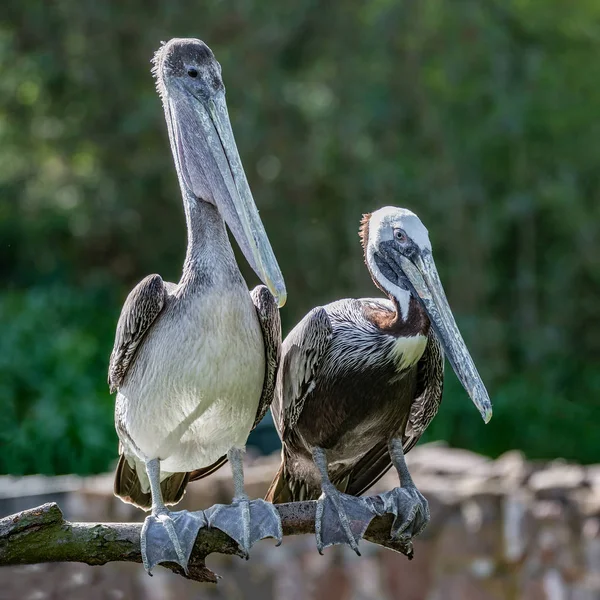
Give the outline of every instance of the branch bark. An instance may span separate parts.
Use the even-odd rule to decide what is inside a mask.
[[[142,523],[72,523],[65,520],[57,503],[50,503],[0,519],[0,566],[32,564],[51,562],[81,562],[90,565],[102,565],[113,561],[141,562],[140,537]],[[205,564],[205,557],[212,553],[241,556],[237,543],[218,529],[202,529],[197,538],[189,563],[189,571],[187,576],[178,564],[167,563],[160,565],[194,581],[217,583],[217,577]],[[276,505],[282,520],[284,536],[314,533],[316,501]],[[389,537],[393,516],[387,515],[373,519],[364,537],[366,540],[404,554],[411,560],[413,552],[412,544],[393,541]]]

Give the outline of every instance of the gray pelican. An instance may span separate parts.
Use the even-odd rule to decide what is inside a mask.
[[[363,217],[360,232],[366,265],[375,284],[389,299],[345,299],[311,310],[284,340],[272,411],[283,444],[282,463],[265,499],[275,503],[318,499],[316,529],[318,551],[335,543],[348,543],[358,554],[358,542],[375,514],[393,513],[392,538],[407,542],[420,533],[430,519],[427,502],[414,485],[403,457],[416,443],[437,412],[442,397],[444,353],[486,423],[491,417],[492,409],[488,394],[452,316],[435,266],[427,230],[417,216],[404,208],[386,207]],[[394,464],[402,486],[381,495],[378,501],[358,497],[370,487]]]
[[[269,535],[281,541],[281,524],[275,508],[261,499],[250,502],[244,492],[242,454],[249,432],[265,414],[272,399],[276,371],[281,349],[281,331],[278,308],[286,301],[284,281],[253,200],[238,153],[228,115],[220,65],[207,45],[194,39],[172,39],[156,52],[153,69],[166,118],[171,148],[183,198],[188,235],[187,252],[179,284],[164,282],[158,274],[146,277],[130,293],[120,314],[109,369],[109,386],[116,396],[115,422],[120,444],[120,459],[115,478],[115,493],[125,501],[152,511],[143,524],[141,542],[143,561],[148,573],[158,562],[173,561],[185,569],[199,528],[206,526],[222,529],[237,541],[246,555],[253,542]],[[189,480],[210,474],[228,459],[231,463],[235,492],[233,503],[197,512],[171,512],[165,506],[179,502]],[[265,284],[249,293],[228,240],[226,223],[253,269]]]

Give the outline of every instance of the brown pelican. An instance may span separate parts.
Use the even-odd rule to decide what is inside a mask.
[[[394,513],[392,538],[407,541],[422,531],[429,519],[428,503],[413,484],[403,456],[414,446],[437,412],[442,397],[444,352],[486,423],[493,414],[489,398],[452,315],[434,264],[427,230],[416,215],[405,209],[386,207],[364,217],[360,231],[366,265],[375,284],[389,299],[345,299],[311,310],[284,340],[272,411],[283,444],[282,463],[266,497],[274,503],[318,499],[316,530],[318,552],[333,543],[348,543],[358,554],[358,543],[374,514]],[[381,495],[378,501],[359,497],[394,464],[402,486]]]
[[[115,481],[115,493],[126,501],[153,512],[144,521],[141,540],[144,565],[149,572],[159,562],[174,561],[186,568],[198,530],[204,526],[218,527],[235,539],[246,554],[255,541],[269,535],[281,540],[281,524],[275,508],[263,500],[248,501],[243,484],[242,451],[250,431],[264,415],[272,399],[275,375],[282,342],[278,307],[284,304],[286,296],[284,281],[255,206],[237,150],[229,120],[220,66],[205,43],[192,39],[174,39],[160,47],[154,58],[154,71],[164,108],[173,156],[183,198],[189,240],[180,283],[165,283],[158,274],[146,277],[130,293],[120,314],[109,370],[110,391],[117,391],[115,418],[121,453]],[[235,493],[232,505],[220,505],[203,512],[170,512],[165,505],[179,502],[189,480],[207,475],[223,464],[227,457],[231,463]],[[238,268],[226,231],[226,222],[247,260],[264,284],[250,294]]]

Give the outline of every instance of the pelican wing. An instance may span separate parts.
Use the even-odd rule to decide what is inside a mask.
[[[164,307],[168,291],[160,275],[154,274],[146,277],[131,291],[126,300],[122,309],[117,326],[114,346],[111,354],[108,375],[108,381],[111,393],[115,392],[121,386],[138,347],[147,332]]]
[[[262,391],[253,428],[254,429],[264,417],[272,403],[274,394],[277,372],[281,357],[282,337],[280,315],[276,300],[267,287],[262,284],[252,290],[251,297],[258,316],[262,331],[265,349],[265,374]]]
[[[283,352],[272,409],[275,425],[284,443],[286,439],[285,433],[294,427],[302,411],[306,396],[314,389],[316,380],[321,362],[332,336],[332,327],[326,311],[323,307],[317,307],[308,313],[286,338],[283,345]]]
[[[414,447],[437,413],[442,400],[444,367],[444,354],[437,336],[432,329],[430,333],[426,350],[418,364],[417,379],[417,393],[412,404],[407,424],[403,438],[403,449],[405,454]]]

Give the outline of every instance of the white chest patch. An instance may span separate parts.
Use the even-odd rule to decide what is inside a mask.
[[[423,354],[427,344],[427,337],[422,335],[417,335],[410,337],[400,337],[393,344],[391,352],[394,361],[398,371],[404,370],[411,367],[419,361]]]

